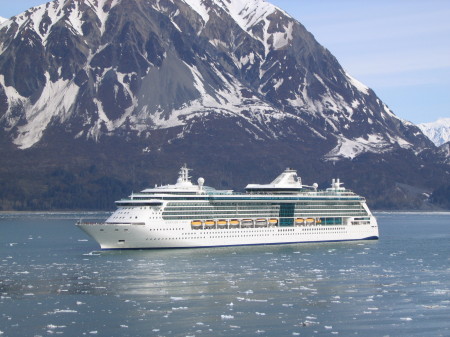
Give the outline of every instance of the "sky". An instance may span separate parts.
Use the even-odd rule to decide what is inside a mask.
[[[301,23],[315,36],[316,40],[333,54],[348,73],[375,91],[378,96],[399,117],[417,124],[450,117],[450,0],[384,0],[372,1],[350,0],[270,0],[270,2],[283,9]],[[44,3],[46,0],[19,0],[15,1],[1,0],[0,16],[8,18],[24,11],[30,7]]]

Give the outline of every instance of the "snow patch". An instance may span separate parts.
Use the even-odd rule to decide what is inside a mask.
[[[82,27],[83,22],[81,16],[82,13],[79,8],[80,2],[74,0],[73,4],[74,8],[69,8],[69,13],[66,13],[65,7],[66,5],[66,1],[56,0],[51,2],[31,8],[24,12],[12,18],[8,21],[2,22],[0,20],[0,25],[6,25],[15,22],[21,27],[17,30],[16,36],[27,27],[34,30],[41,38],[44,43],[44,45],[53,25],[62,20],[66,21],[68,26],[72,29],[75,34],[83,36]],[[104,33],[106,20],[107,22],[108,13],[103,11],[104,6],[110,0],[87,0],[85,2],[96,14],[101,23],[100,29],[102,34]],[[45,14],[47,14],[50,19],[50,23],[43,35],[39,28]],[[118,4],[120,0],[113,0],[110,5],[111,9]]]
[[[277,32],[272,34],[273,36],[273,46],[275,50],[281,49],[286,46],[292,41],[293,37],[292,32],[293,34],[293,30],[294,22],[292,22],[292,21],[288,23],[288,27],[285,27],[285,32]]]
[[[46,73],[47,83],[38,101],[32,105],[28,102],[25,106],[26,116],[26,124],[18,127],[18,134],[13,143],[21,149],[28,149],[40,140],[45,130],[52,120],[57,117],[62,123],[70,116],[74,102],[78,93],[79,87],[72,82],[61,79],[55,82],[50,81],[50,75]]]
[[[11,86],[6,86],[5,84],[4,75],[0,75],[0,82],[3,86],[6,95],[8,99],[8,105],[11,110],[11,107],[19,106],[23,104],[27,101],[27,98],[21,96],[15,88]],[[15,125],[15,122],[7,115],[9,114],[5,114],[3,118],[8,119],[9,117],[8,123],[11,127]]]
[[[205,6],[203,1],[195,0],[185,0],[183,1],[187,4],[196,12],[201,16],[205,24],[209,21],[209,9]]]
[[[346,76],[352,85],[354,87],[364,94],[367,95],[369,94],[369,88],[357,80],[347,73],[345,73]]]
[[[417,125],[426,136],[437,146],[442,145],[450,141],[450,118],[441,118],[434,122],[426,123],[419,124]]]
[[[263,37],[257,36],[251,36],[265,44],[266,55],[271,47],[277,49],[282,48],[288,44],[292,39],[292,30],[294,23],[290,22],[283,32],[278,32],[270,35],[267,31],[270,24],[268,16],[277,11],[290,18],[292,18],[282,10],[275,6],[263,0],[249,0],[245,1],[239,0],[216,0],[214,4],[218,6],[224,11],[229,14],[234,21],[240,26],[242,30],[250,34],[251,34],[251,28],[257,24],[264,22],[264,32]],[[203,5],[203,1],[195,0],[182,0],[201,16],[206,23],[209,19],[209,10]],[[268,42],[272,36],[272,47]]]
[[[239,61],[239,65],[240,63],[241,67],[246,65],[249,64],[254,64],[255,60],[255,56],[254,52],[252,52],[247,55],[244,56],[243,55]]]
[[[386,141],[382,136],[377,134],[369,135],[368,134],[367,139],[360,137],[353,139],[348,139],[341,135],[337,137],[338,143],[335,148],[325,155],[325,159],[332,161],[335,161],[344,158],[353,159],[363,153],[369,152],[376,153],[383,153],[392,150],[392,144]]]

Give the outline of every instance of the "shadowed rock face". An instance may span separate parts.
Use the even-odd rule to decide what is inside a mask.
[[[348,170],[363,172],[381,160],[385,163],[379,168],[381,176],[358,181],[369,186],[381,183],[388,188],[397,182],[406,183],[410,175],[424,165],[435,172],[436,178],[414,177],[423,186],[435,186],[445,175],[445,168],[432,166],[442,161],[434,146],[415,126],[396,117],[373,91],[346,74],[337,61],[301,24],[279,9],[263,1],[213,0],[98,0],[89,2],[78,0],[57,0],[28,11],[2,24],[0,29],[0,124],[4,148],[15,153],[26,150],[35,153],[35,160],[47,159],[50,166],[55,167],[71,157],[53,155],[64,147],[71,156],[74,148],[79,148],[78,159],[86,165],[93,162],[115,163],[118,168],[115,177],[124,182],[129,162],[143,162],[142,172],[156,165],[160,170],[167,165],[179,166],[180,159],[211,174],[219,185],[240,188],[252,176],[269,179],[285,166],[297,166],[308,175],[318,174],[323,179],[336,167],[352,180]],[[392,170],[410,173],[383,180]],[[17,166],[19,155],[13,154],[11,167]],[[155,175],[158,169],[154,167],[145,178]],[[243,169],[252,172],[250,176],[241,173]],[[260,168],[261,162],[271,164]],[[407,171],[401,164],[407,162]],[[228,165],[224,173],[223,162]]]

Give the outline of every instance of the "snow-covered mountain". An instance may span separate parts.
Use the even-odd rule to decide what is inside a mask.
[[[256,139],[277,139],[288,133],[287,125],[296,125],[302,129],[302,135],[324,140],[334,138],[334,145],[324,156],[330,160],[355,157],[364,152],[385,152],[399,147],[409,148],[426,145],[413,125],[399,119],[372,91],[345,72],[331,54],[316,42],[300,23],[278,8],[262,0],[157,0],[149,1],[127,0],[100,0],[89,2],[78,0],[56,0],[14,17],[0,32],[0,95],[5,103],[1,107],[1,125],[19,148],[26,149],[36,145],[52,126],[63,125],[69,136],[97,139],[126,131],[145,136],[153,130],[182,127],[179,138],[189,131],[193,120],[236,117],[248,125],[248,132]]]
[[[304,26],[282,10],[263,0],[55,0],[29,10],[5,22],[0,29],[0,155],[10,158],[12,176],[23,170],[24,177],[39,176],[50,181],[38,190],[44,190],[58,178],[73,182],[89,174],[99,174],[98,166],[104,165],[103,174],[115,179],[127,180],[133,171],[133,181],[160,177],[168,166],[176,170],[180,160],[206,171],[218,185],[237,188],[258,178],[270,179],[287,165],[300,167],[305,174],[324,179],[334,170],[339,170],[342,178],[361,183],[365,195],[374,194],[382,201],[388,200],[380,188],[390,188],[397,181],[404,183],[410,178],[425,186],[435,185],[440,173],[425,181],[420,167],[433,171],[431,160],[423,162],[420,155],[435,151],[434,145],[416,126],[397,117],[369,88],[346,73],[332,54],[317,42]],[[44,166],[64,167],[63,174],[59,171],[50,177],[45,170],[33,176],[26,163],[31,157]],[[79,171],[64,171],[75,156]],[[62,187],[58,185],[50,195],[58,195]]]
[[[0,25],[6,21],[9,20],[0,16]]]
[[[418,126],[427,137],[437,146],[439,146],[450,141],[450,118],[441,118],[434,122],[418,124]]]

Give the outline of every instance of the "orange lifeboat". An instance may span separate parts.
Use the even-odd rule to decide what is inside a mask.
[[[202,226],[202,221],[200,220],[195,220],[191,221],[191,227],[194,229],[200,229]]]
[[[235,219],[231,219],[233,220],[230,220],[229,224],[230,228],[238,228],[240,223],[239,220]]]
[[[276,226],[278,223],[278,219],[274,218],[270,218],[272,219],[269,219],[269,225],[272,226]]]
[[[208,228],[214,228],[216,224],[217,223],[213,220],[206,220],[205,223],[205,227]]]

